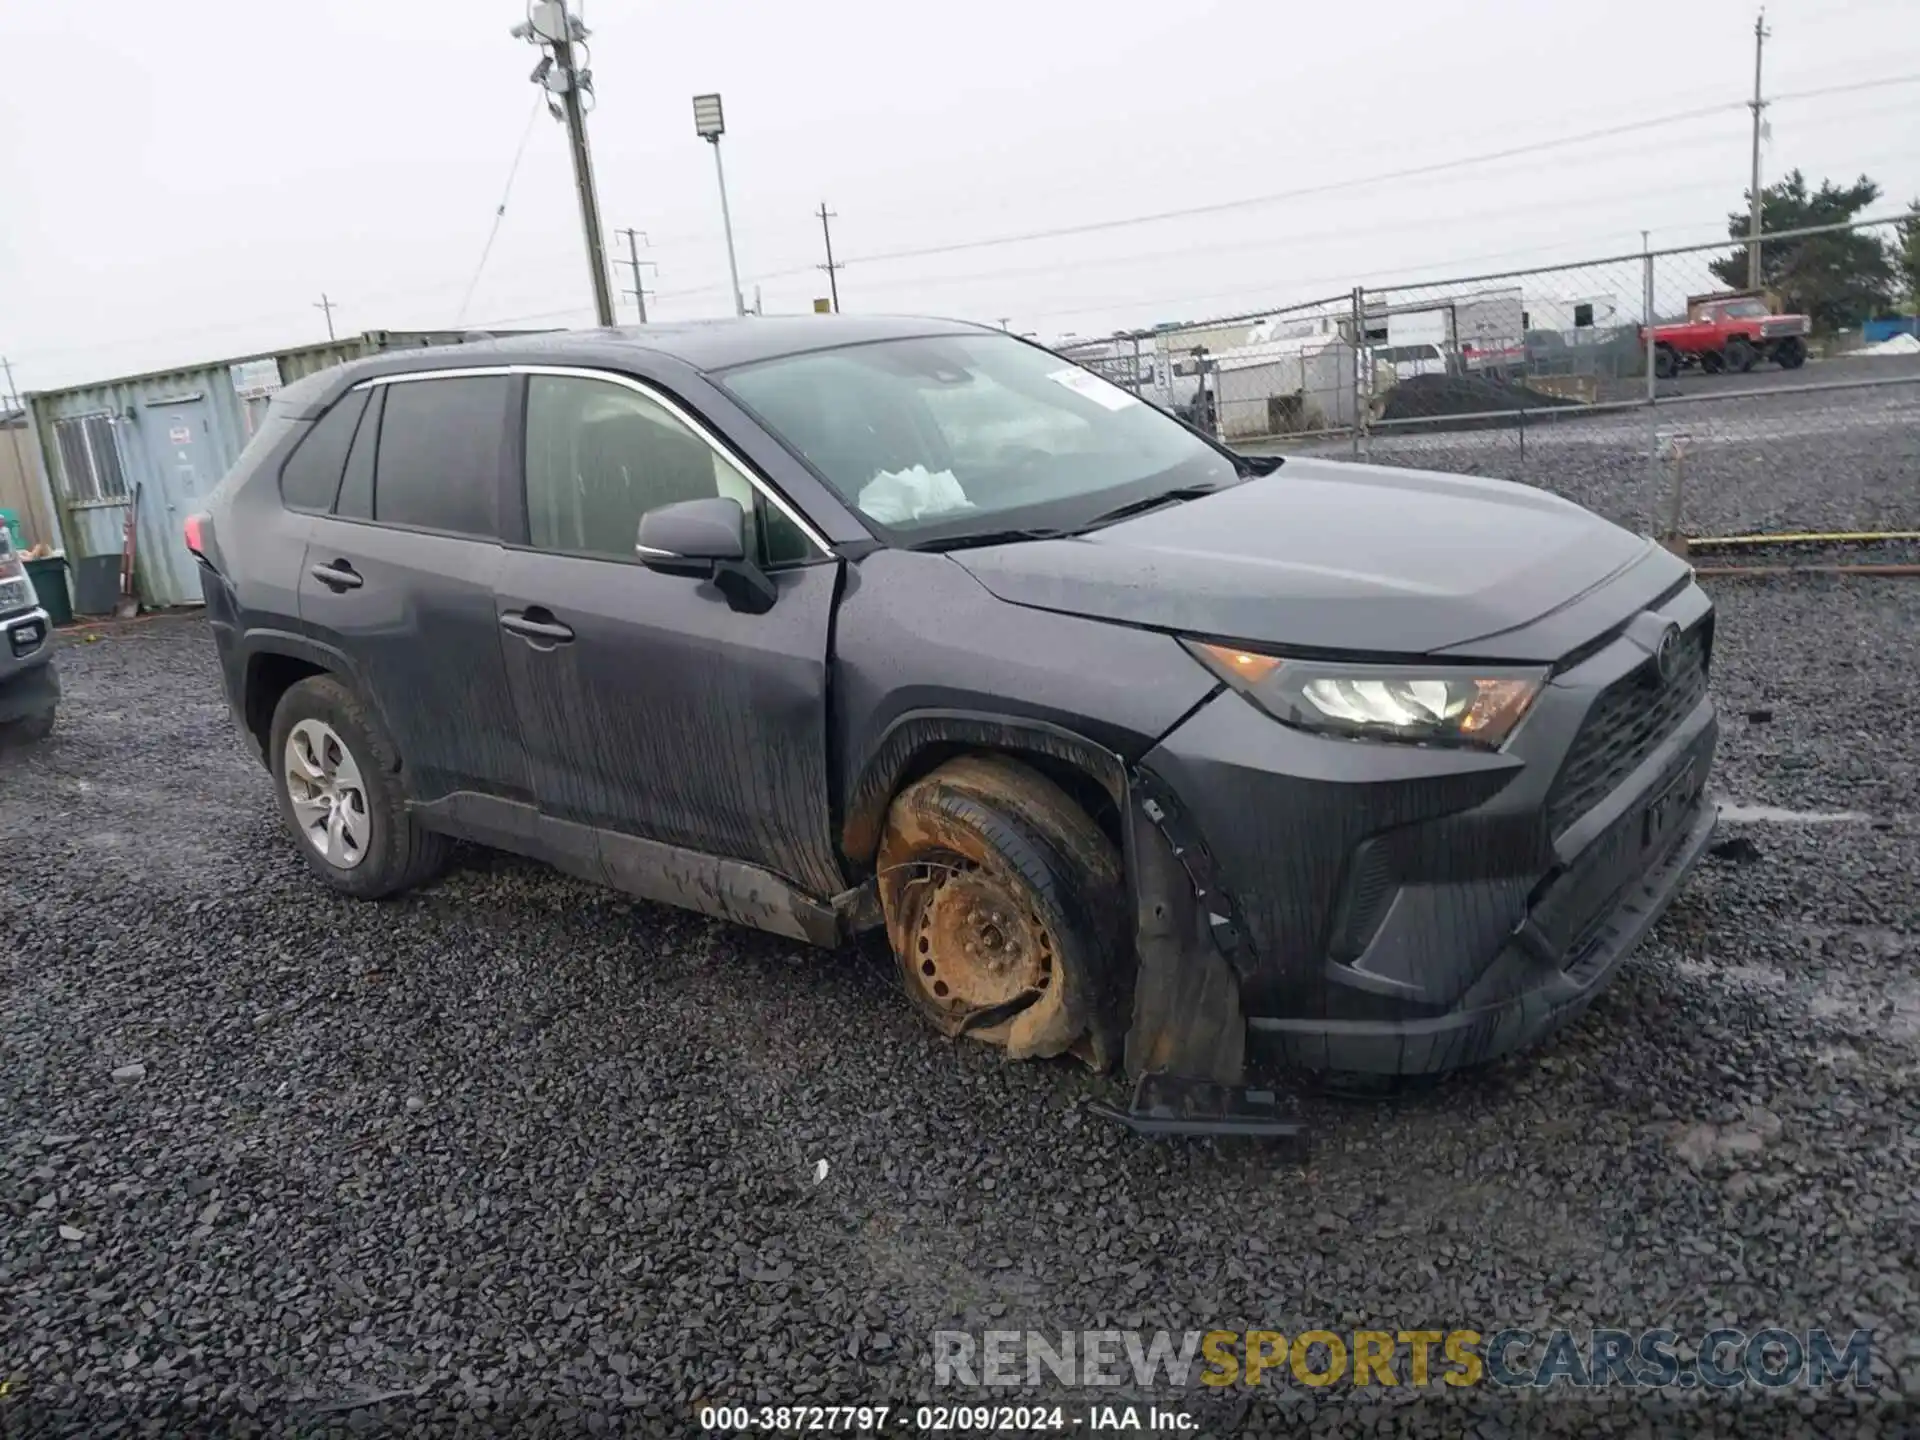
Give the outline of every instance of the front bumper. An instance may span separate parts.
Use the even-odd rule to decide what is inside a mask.
[[[0,618],[0,724],[55,710],[60,694],[57,675],[51,662],[53,646],[52,631],[46,611],[36,608]]]
[[[1658,859],[1627,886],[1572,955],[1543,954],[1519,937],[1501,949],[1488,971],[1512,982],[1502,998],[1466,1002],[1439,1016],[1371,1021],[1249,1017],[1250,1047],[1256,1055],[1283,1066],[1382,1075],[1432,1074],[1484,1062],[1536,1043],[1579,1015],[1648,933],[1709,845],[1716,826],[1718,806],[1701,801],[1688,814],[1685,830]]]
[[[1494,754],[1326,739],[1278,724],[1233,692],[1220,693],[1144,758],[1138,776],[1157,830],[1191,879],[1200,920],[1220,963],[1205,1007],[1181,1009],[1178,978],[1151,975],[1145,948],[1127,1056],[1130,1070],[1194,1070],[1197,1049],[1176,1039],[1140,1002],[1213,1036],[1241,1029],[1246,1056],[1309,1069],[1386,1074],[1427,1074],[1485,1061],[1534,1042],[1581,1011],[1649,930],[1709,843],[1716,813],[1705,795],[1719,727],[1706,687],[1713,617],[1704,594],[1690,586],[1555,677],[1505,750]],[[1678,624],[1698,661],[1698,675],[1663,690],[1648,677],[1660,634]],[[1217,1081],[1244,1067],[1240,1055],[1200,1069]],[[1191,945],[1180,962],[1190,971],[1203,960]]]

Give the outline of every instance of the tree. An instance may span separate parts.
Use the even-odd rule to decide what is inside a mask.
[[[1895,261],[1902,290],[1902,309],[1907,313],[1920,313],[1920,198],[1910,203],[1908,212],[1897,228],[1896,252]]]
[[[1885,242],[1873,232],[1854,230],[1787,241],[1762,241],[1762,287],[1778,294],[1786,312],[1810,315],[1815,330],[1824,333],[1854,326],[1891,305],[1896,287],[1894,261]],[[1826,180],[1813,192],[1798,168],[1775,185],[1763,188],[1763,234],[1849,222],[1882,194],[1879,185],[1864,175],[1845,187]],[[1746,289],[1748,270],[1747,250],[1744,246],[1710,266],[1715,276],[1731,288]],[[1729,234],[1738,241],[1748,238],[1749,215],[1742,213],[1729,216]]]

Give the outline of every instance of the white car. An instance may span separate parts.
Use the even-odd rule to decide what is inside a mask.
[[[1379,346],[1369,351],[1377,376],[1390,367],[1396,383],[1420,375],[1443,375],[1448,373],[1450,368],[1447,356],[1438,343],[1425,343]]]

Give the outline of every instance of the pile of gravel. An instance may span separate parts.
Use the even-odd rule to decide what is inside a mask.
[[[1435,428],[1464,428],[1477,422],[1450,421],[1449,417],[1486,415],[1490,413],[1578,407],[1580,402],[1529,388],[1525,384],[1507,382],[1475,374],[1417,375],[1398,381],[1389,392],[1379,418],[1395,422],[1433,420]]]
[[[1883,1385],[1919,1388],[1920,975],[1915,968],[1920,739],[1913,698],[1920,589],[1814,584],[1725,591],[1715,682],[1729,720],[1718,784],[1731,800],[1865,815],[1842,823],[1736,826],[1614,988],[1552,1046],[1399,1103],[1307,1102],[1311,1153],[1138,1141],[1085,1111],[1107,1085],[1063,1064],[1016,1065],[921,1030],[874,952],[826,953],[599,891],[533,865],[472,850],[423,893],[376,906],[332,899],[310,879],[277,823],[266,776],[233,737],[202,622],[169,618],[63,643],[68,700],[52,742],[0,760],[0,1371],[0,1429],[12,1433],[691,1433],[694,1401],[908,1404],[932,1396],[928,1337],[937,1328],[1260,1328],[1548,1325],[1872,1327]],[[1419,1400],[1335,1391],[1310,1397],[1165,1396],[1219,1434],[1342,1433],[1573,1434],[1601,1418],[1587,1402],[1480,1395]],[[1912,1418],[1889,1402],[1674,1393],[1665,1412],[1609,1406],[1615,1420],[1706,1434],[1895,1434]]]

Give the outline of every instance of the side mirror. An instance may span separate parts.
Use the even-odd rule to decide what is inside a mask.
[[[745,554],[745,513],[737,501],[723,496],[676,502],[652,509],[641,515],[635,552],[649,568],[669,573],[709,577],[716,562],[741,560]]]
[[[670,503],[645,512],[639,523],[635,553],[647,568],[661,573],[687,576],[714,583],[735,610],[757,614],[769,610],[779,594],[775,583],[747,554],[746,513],[736,499],[712,497]]]

